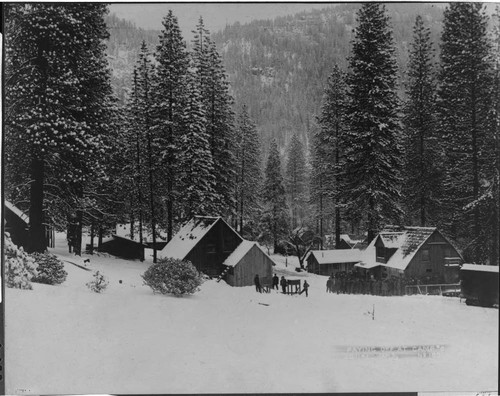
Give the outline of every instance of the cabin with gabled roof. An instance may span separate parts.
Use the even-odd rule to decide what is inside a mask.
[[[223,263],[236,249],[244,239],[220,217],[196,216],[184,225],[162,250],[158,252],[158,258],[165,258],[169,257],[177,259],[190,261],[198,270],[211,277],[218,277],[226,268]]]
[[[307,263],[307,271],[320,275],[334,275],[338,272],[345,272],[353,270],[355,265],[361,261],[361,251],[357,249],[336,249],[332,250],[316,250],[310,251],[305,260]]]
[[[461,254],[445,236],[435,227],[393,227],[388,227],[378,234],[365,250],[361,262],[355,266],[361,268],[370,268],[377,277],[383,277],[387,275],[399,275],[403,273],[405,277],[418,280],[422,283],[453,283],[458,282],[458,271],[462,258]]]
[[[234,286],[250,286],[254,284],[254,276],[259,274],[259,278],[262,285],[267,285],[271,286],[272,282],[273,268],[274,262],[265,252],[257,242],[243,240],[239,245],[228,257],[222,264],[227,267],[225,271],[224,278],[229,285]]]

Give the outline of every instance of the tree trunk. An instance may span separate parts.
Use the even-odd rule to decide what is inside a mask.
[[[98,235],[98,251],[101,248],[103,240],[103,231],[102,224],[99,224]]]
[[[43,253],[47,247],[44,223],[43,208],[44,190],[43,186],[44,180],[44,163],[43,159],[39,159],[33,158],[31,162],[31,173],[32,181],[30,187],[29,229],[30,241],[28,248],[28,253],[37,252]]]
[[[94,221],[92,221],[90,231],[90,245],[89,252],[92,256],[93,255],[94,241],[95,234],[95,230]]]

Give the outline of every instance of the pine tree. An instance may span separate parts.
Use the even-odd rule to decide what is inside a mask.
[[[235,148],[234,117],[231,107],[232,99],[229,93],[229,86],[221,58],[217,51],[216,46],[210,39],[208,30],[204,26],[201,16],[199,22],[194,33],[192,56],[194,61],[194,65],[201,90],[202,99],[207,121],[207,128],[212,156],[214,162],[215,190],[219,196],[217,209],[220,214],[229,215],[235,206],[234,198],[235,194],[235,160],[234,156]]]
[[[44,252],[46,245],[43,225],[51,220],[44,218],[48,184],[55,187],[55,193],[63,196],[66,203],[71,202],[70,192],[80,201],[84,199],[84,188],[88,181],[99,169],[100,159],[107,149],[102,137],[109,125],[109,112],[112,106],[111,91],[103,42],[108,36],[103,18],[107,10],[106,4],[83,4],[10,4],[5,7],[7,21],[5,43],[5,143],[9,148],[6,153],[6,172],[13,175],[12,180],[30,181],[29,206],[31,242],[30,251]],[[80,228],[82,223],[82,207],[78,207]],[[14,191],[17,186],[11,186]]]
[[[480,198],[483,191],[482,180],[491,169],[492,163],[488,155],[489,134],[491,130],[488,126],[488,115],[491,103],[490,88],[492,83],[491,74],[491,64],[489,58],[490,46],[487,34],[488,19],[481,3],[451,3],[444,13],[444,22],[441,43],[441,69],[439,75],[438,106],[440,124],[439,129],[443,150],[446,154],[446,178],[444,184],[443,208],[445,209],[445,229],[454,238],[463,242],[465,258],[472,261],[484,261],[484,254],[480,252],[484,243],[482,236],[482,217],[480,205],[469,205]]]
[[[145,183],[139,183],[138,188],[144,187],[148,193],[148,211],[144,210],[144,215],[148,217],[150,223],[153,246],[156,244],[158,209],[160,202],[159,189],[157,185],[161,182],[157,175],[159,159],[159,150],[156,140],[157,134],[153,122],[153,106],[154,102],[153,97],[155,76],[155,72],[152,62],[152,56],[143,40],[139,54],[136,67],[136,79],[134,88],[133,97],[136,102],[137,106],[134,112],[135,121],[133,125],[137,128],[137,135],[138,152],[137,165],[144,163],[143,167],[138,169],[140,178]],[[156,249],[153,249],[153,261],[156,262],[157,256]],[[142,141],[142,151],[140,144]],[[143,175],[139,172],[144,171]]]
[[[404,195],[406,206],[410,221],[417,219],[420,226],[426,226],[430,220],[435,222],[437,213],[438,203],[435,198],[439,196],[441,158],[435,129],[436,125],[436,88],[434,68],[434,52],[430,38],[430,29],[425,26],[421,16],[417,16],[414,27],[414,35],[409,54],[407,98],[404,108],[405,143]]]
[[[365,211],[367,217],[368,239],[372,240],[384,222],[398,222],[401,212],[399,201],[400,193],[401,146],[399,141],[400,127],[398,116],[399,105],[396,90],[397,65],[395,60],[393,39],[384,5],[377,3],[364,3],[357,14],[358,24],[355,30],[355,38],[353,44],[352,55],[349,61],[350,73],[348,78],[350,95],[349,120],[349,129],[346,135],[345,158],[345,194],[347,206]]]
[[[299,225],[301,225],[304,218],[305,210],[305,204],[307,201],[307,172],[304,148],[296,132],[293,135],[288,149],[286,167],[286,188],[291,216],[291,226],[294,230]]]
[[[263,198],[264,210],[262,220],[262,224],[265,231],[273,241],[275,253],[278,248],[279,242],[287,235],[288,229],[288,210],[286,202],[286,194],[284,184],[284,179],[282,173],[280,155],[276,141],[272,140],[270,145],[268,157],[265,170],[265,178],[263,190]]]
[[[239,220],[239,228],[240,234],[244,235],[244,226],[251,224],[255,224],[260,211],[259,198],[259,192],[261,188],[262,179],[261,172],[261,152],[260,141],[257,129],[254,123],[249,117],[246,106],[243,105],[238,118],[236,133],[237,139],[236,162],[237,160],[236,183],[236,206],[235,211]]]
[[[335,225],[335,243],[338,247],[340,243],[341,225],[341,209],[342,201],[341,187],[343,170],[341,165],[343,162],[344,143],[347,125],[346,119],[348,106],[348,89],[346,83],[346,75],[335,65],[328,79],[324,94],[321,112],[318,122],[320,127],[314,140],[315,160],[316,166],[323,170],[313,178],[318,184],[319,191],[324,191],[320,196],[322,205],[325,205],[324,199],[331,200],[331,206],[335,213],[334,223]]]
[[[182,129],[184,121],[182,117],[185,106],[186,85],[189,62],[189,56],[179,28],[177,19],[170,10],[162,22],[163,28],[156,54],[157,66],[157,81],[154,92],[154,112],[153,121],[158,144],[161,148],[162,166],[162,176],[164,187],[163,193],[166,203],[167,233],[167,241],[173,237],[174,214],[174,204],[177,198],[183,194],[176,184],[176,167]]]
[[[183,214],[181,221],[187,221],[195,215],[209,215],[213,213],[217,198],[214,188],[215,182],[213,163],[206,128],[206,119],[202,104],[198,83],[194,76],[190,76],[187,81],[186,88],[187,99],[182,114],[182,123],[183,133],[180,138],[178,154],[179,159],[177,172],[179,180],[178,185],[182,193],[179,197],[179,205]]]

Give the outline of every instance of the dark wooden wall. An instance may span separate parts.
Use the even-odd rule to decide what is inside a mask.
[[[405,276],[420,280],[422,282],[441,283],[445,283],[445,257],[459,257],[458,253],[452,245],[447,242],[443,236],[437,231],[435,231],[420,248],[410,262],[405,271]],[[423,251],[428,250],[428,259],[427,261]]]
[[[136,242],[127,240],[122,238],[115,238],[111,240],[103,243],[99,249],[100,252],[104,252],[120,257],[128,259],[135,259],[144,260],[144,246],[143,246]]]
[[[223,271],[225,267],[222,263],[236,248],[242,242],[242,238],[226,224],[222,221],[218,221],[200,241],[191,252],[187,255],[186,259],[192,262],[199,271],[204,273],[209,276],[214,277],[219,276]]]
[[[3,213],[5,224],[4,228],[5,232],[9,232],[12,242],[16,245],[22,247],[26,250],[28,248],[30,241],[29,228],[28,224],[13,212],[5,206],[3,207]]]
[[[273,273],[273,261],[266,255],[255,245],[254,245],[234,268],[234,270],[227,275],[226,280],[227,283],[232,286],[247,286],[254,285],[254,278],[257,273],[260,279],[261,284],[267,284],[271,285]]]

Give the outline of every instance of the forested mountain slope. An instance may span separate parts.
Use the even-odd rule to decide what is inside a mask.
[[[230,76],[236,103],[246,103],[249,109],[250,115],[256,122],[264,141],[271,137],[277,138],[281,147],[286,145],[294,132],[298,132],[305,140],[314,117],[318,113],[325,83],[335,63],[345,70],[350,52],[350,46],[358,4],[343,4],[321,10],[315,10],[277,19],[273,21],[256,21],[243,25],[235,24],[214,35],[225,61],[226,69]],[[412,36],[412,29],[417,15],[423,15],[424,19],[431,29],[433,42],[437,44],[439,39],[443,9],[438,5],[412,4],[388,4],[387,6],[394,32],[401,82],[403,81],[408,57],[407,48]],[[400,83],[400,92],[404,91]]]
[[[298,132],[304,141],[319,109],[325,83],[334,65],[338,64],[342,68],[346,68],[352,37],[352,31],[355,26],[355,14],[360,4],[341,4],[320,10],[314,10],[272,20],[261,20],[242,25],[238,23],[227,26],[222,32],[211,32],[225,63],[231,85],[231,90],[237,106],[247,105],[250,116],[256,123],[264,144],[272,137],[277,138],[279,146],[284,149],[294,132]],[[111,13],[107,21],[110,32],[108,55],[113,74],[112,82],[120,101],[124,100],[126,88],[130,86],[131,74],[140,45],[144,39],[151,52],[155,50],[160,32],[136,28],[133,23],[118,18]],[[413,4],[387,4],[394,32],[400,70],[400,81],[403,81],[408,57],[407,48],[412,36],[412,28],[417,15],[423,15],[432,32],[432,39],[437,46],[440,34],[443,6],[439,5]],[[403,93],[402,84],[399,91]]]

